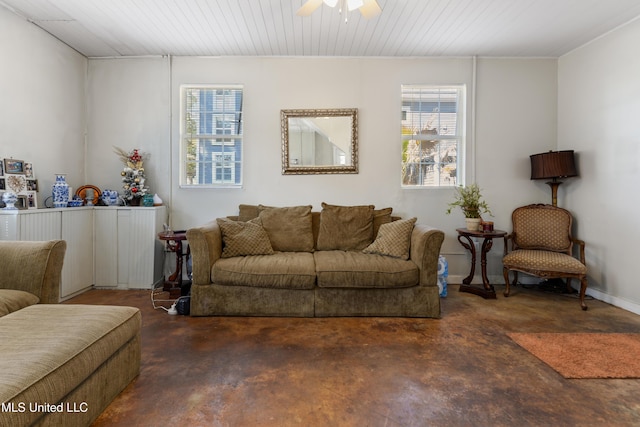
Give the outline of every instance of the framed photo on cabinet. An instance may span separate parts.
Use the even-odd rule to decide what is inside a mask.
[[[4,158],[4,168],[5,174],[24,174],[24,168],[25,162],[22,160],[12,159],[14,158],[8,159]]]

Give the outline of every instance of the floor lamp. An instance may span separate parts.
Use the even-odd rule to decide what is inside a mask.
[[[557,179],[578,176],[575,164],[573,149],[563,151],[551,151],[530,156],[531,162],[531,179],[552,179],[546,183],[551,187],[552,195],[552,205],[557,207],[557,191],[558,187],[562,182]]]

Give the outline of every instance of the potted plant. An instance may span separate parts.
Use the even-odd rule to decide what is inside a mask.
[[[486,213],[493,216],[486,201],[482,200],[481,189],[476,183],[469,185],[456,187],[456,192],[454,201],[448,204],[447,214],[450,214],[454,208],[458,207],[463,211],[467,225],[467,229],[473,231],[479,230],[480,224],[482,219],[481,214]]]

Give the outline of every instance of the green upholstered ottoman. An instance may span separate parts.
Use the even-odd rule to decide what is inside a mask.
[[[85,426],[90,424],[123,389],[138,375],[140,367],[140,342],[141,314],[137,308],[111,306],[39,304],[21,309],[0,318],[0,424],[8,426],[37,425]]]

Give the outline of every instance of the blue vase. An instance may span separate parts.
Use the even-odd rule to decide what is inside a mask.
[[[55,208],[62,208],[68,206],[69,198],[69,186],[66,181],[66,174],[56,174],[55,182],[54,182],[52,190],[53,204]]]

